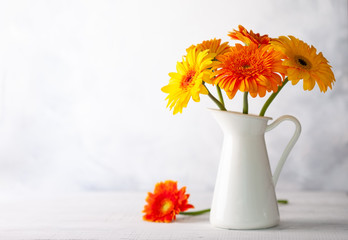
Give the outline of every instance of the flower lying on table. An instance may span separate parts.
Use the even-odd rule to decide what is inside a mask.
[[[169,73],[170,79],[169,84],[163,87],[162,91],[167,93],[168,107],[176,114],[186,108],[191,98],[196,102],[200,102],[200,94],[208,95],[221,110],[226,110],[221,90],[225,91],[229,99],[233,99],[238,91],[244,92],[243,113],[248,114],[248,93],[252,97],[265,97],[268,91],[271,94],[258,115],[263,116],[273,100],[289,80],[295,86],[302,78],[304,90],[312,90],[316,83],[322,92],[326,92],[329,87],[331,89],[335,80],[334,75],[328,62],[321,52],[317,54],[315,48],[292,36],[287,37],[271,38],[266,35],[250,32],[240,25],[238,30],[234,30],[228,34],[232,39],[242,41],[244,45],[238,43],[233,46],[229,46],[228,42],[222,43],[220,39],[215,39],[204,41],[200,44],[191,46],[186,49],[187,54],[183,57],[182,62],[178,62],[176,68],[177,72]],[[206,83],[216,87],[219,100],[209,92]]]
[[[198,211],[187,212],[185,211],[191,208],[195,207],[187,202],[190,195],[185,193],[186,191],[186,187],[183,187],[179,190],[178,190],[176,181],[168,180],[166,181],[157,183],[154,190],[154,194],[149,192],[146,201],[147,203],[144,207],[143,213],[145,213],[142,220],[153,222],[160,222],[169,223],[176,220],[176,214],[187,215],[200,215],[211,211],[209,209],[200,210]],[[288,204],[288,200],[278,200],[278,203]]]
[[[189,194],[185,193],[187,187],[182,187],[179,191],[177,187],[177,182],[169,180],[157,183],[154,190],[154,193],[149,193],[146,199],[147,205],[145,205],[143,211],[145,214],[142,218],[147,221],[158,222],[170,222],[176,219],[176,215],[189,209],[195,207],[188,203]]]

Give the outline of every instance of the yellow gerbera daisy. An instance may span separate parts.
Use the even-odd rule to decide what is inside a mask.
[[[211,71],[212,59],[209,55],[209,50],[207,50],[200,52],[195,49],[197,48],[188,48],[187,51],[187,56],[183,58],[183,62],[178,62],[176,68],[177,72],[169,73],[170,79],[169,84],[161,88],[162,92],[168,93],[166,100],[168,100],[167,108],[169,105],[170,110],[174,107],[173,115],[179,112],[182,113],[182,109],[187,106],[188,103],[191,98],[196,102],[200,102],[200,98],[199,94],[209,94],[202,82],[210,79]]]
[[[316,82],[319,87],[321,92],[326,92],[328,87],[332,89],[333,82],[335,81],[335,77],[327,60],[320,51],[319,55],[316,52],[316,47],[310,46],[304,42],[292,36],[284,37],[286,36],[281,36],[277,39],[273,39],[271,43],[276,49],[282,51],[287,57],[282,64],[288,67],[287,72],[288,79],[292,82],[293,85],[297,84],[303,78],[303,89],[309,91],[313,89]]]

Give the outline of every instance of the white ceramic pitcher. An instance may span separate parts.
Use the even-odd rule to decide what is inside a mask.
[[[299,137],[301,130],[301,126],[299,122],[296,118],[287,115],[279,118],[269,125],[266,124],[271,118],[233,112],[216,110],[211,110],[224,133],[224,138],[221,155],[214,192],[210,216],[210,221],[213,226],[230,229],[253,229],[268,228],[279,224],[279,214],[275,188],[280,172],[289,153]],[[264,136],[265,132],[269,131],[276,127],[281,122],[288,120],[292,122],[296,125],[294,134],[285,149],[272,176]]]

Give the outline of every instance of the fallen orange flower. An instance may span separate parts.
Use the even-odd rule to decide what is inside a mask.
[[[146,199],[147,205],[145,204],[143,212],[146,214],[143,216],[143,220],[154,222],[171,222],[176,219],[176,215],[189,209],[195,207],[188,203],[189,194],[185,194],[186,187],[182,187],[179,191],[177,187],[177,182],[169,180],[166,181],[157,183],[154,190],[154,194],[149,192]]]

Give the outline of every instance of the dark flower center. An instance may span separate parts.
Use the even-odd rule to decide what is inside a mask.
[[[308,69],[306,70],[311,69],[312,65],[310,61],[303,56],[295,56],[295,60],[297,64],[300,68],[306,69]]]
[[[301,65],[306,66],[307,66],[306,60],[305,62],[303,59],[298,59],[298,61]]]

